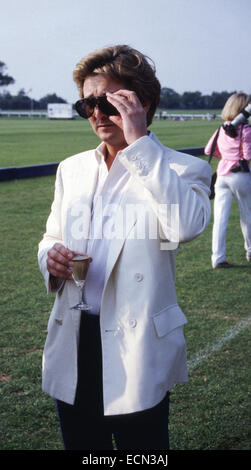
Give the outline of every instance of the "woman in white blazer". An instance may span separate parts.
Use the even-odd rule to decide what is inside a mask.
[[[112,433],[118,449],[168,449],[168,404],[169,392],[176,383],[187,381],[186,347],[182,328],[187,319],[177,303],[175,287],[175,263],[178,244],[192,240],[204,230],[210,218],[209,189],[211,174],[209,165],[201,160],[164,147],[147,128],[151,122],[159,99],[160,87],[153,68],[142,54],[126,46],[116,46],[97,51],[81,60],[75,69],[74,78],[80,90],[81,99],[77,106],[82,116],[87,117],[94,131],[102,139],[98,148],[68,158],[59,165],[56,178],[55,195],[44,236],[39,245],[38,259],[48,292],[57,293],[48,325],[48,333],[43,354],[43,390],[57,400],[65,449],[112,449]],[[94,307],[90,313],[71,310],[78,297],[77,288],[72,279],[72,258],[75,253],[87,253],[93,260],[87,277],[86,298]],[[90,240],[95,219],[104,229],[104,220],[97,204],[99,196],[113,211],[104,219],[111,224],[110,237]]]

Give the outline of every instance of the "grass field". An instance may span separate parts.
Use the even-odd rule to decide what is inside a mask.
[[[250,403],[249,394],[250,370],[248,366],[250,343],[250,331],[247,327],[250,317],[250,300],[249,296],[251,268],[245,259],[237,205],[234,201],[227,234],[228,259],[236,266],[230,270],[212,270],[210,260],[212,220],[202,236],[188,244],[181,246],[177,261],[177,276],[176,283],[179,303],[188,318],[188,323],[185,328],[190,369],[190,383],[175,387],[171,396],[170,421],[170,448],[176,450],[250,450],[250,436],[248,432]],[[46,296],[43,280],[37,266],[37,246],[42,236],[53,195],[54,177],[37,178],[0,183],[1,269],[1,313],[1,362],[0,381],[2,397],[0,431],[0,448],[7,450],[61,450],[62,444],[54,401],[41,392],[41,360],[48,319],[54,296]],[[51,122],[43,120],[6,120],[0,119],[0,166],[19,165],[57,161],[69,155],[94,145],[96,141],[92,136],[87,124],[81,121],[67,122]],[[212,132],[217,126],[217,122],[195,121],[180,122],[165,121],[154,123],[152,128],[165,144],[174,148],[204,145]]]
[[[0,118],[0,167],[30,165],[44,163],[58,162],[70,155],[95,147],[98,143],[98,139],[90,130],[89,123],[83,120],[66,121],[52,121],[44,119],[8,119]],[[205,121],[201,120],[181,122],[169,121],[159,121],[155,120],[151,128],[161,139],[164,144],[176,148],[180,148],[198,146],[203,146],[213,131],[219,125],[219,121]]]

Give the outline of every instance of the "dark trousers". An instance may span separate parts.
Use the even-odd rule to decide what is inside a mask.
[[[80,331],[78,366],[79,375],[75,402],[73,406],[57,400],[57,405],[65,450],[169,450],[168,430],[169,394],[156,406],[150,409],[124,415],[104,416],[103,407],[102,376],[102,359],[99,317],[82,312]]]

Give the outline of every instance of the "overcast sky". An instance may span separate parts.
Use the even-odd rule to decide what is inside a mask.
[[[36,100],[53,91],[70,102],[74,102],[78,97],[77,89],[72,79],[72,72],[79,59],[95,49],[112,44],[128,44],[148,55],[154,60],[161,85],[172,88],[179,93],[198,90],[205,94],[215,91],[242,91],[251,94],[251,56],[250,52],[251,0],[16,0],[0,0],[0,60],[6,63],[8,72],[16,81],[15,85],[9,86],[8,90],[13,94],[23,88]]]

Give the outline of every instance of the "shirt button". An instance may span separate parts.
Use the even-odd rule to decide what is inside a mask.
[[[137,323],[136,319],[130,319],[129,321],[129,325],[131,328],[135,328],[137,324]]]
[[[139,273],[136,273],[135,275],[135,279],[137,282],[141,282],[142,281],[144,277],[143,274]]]

